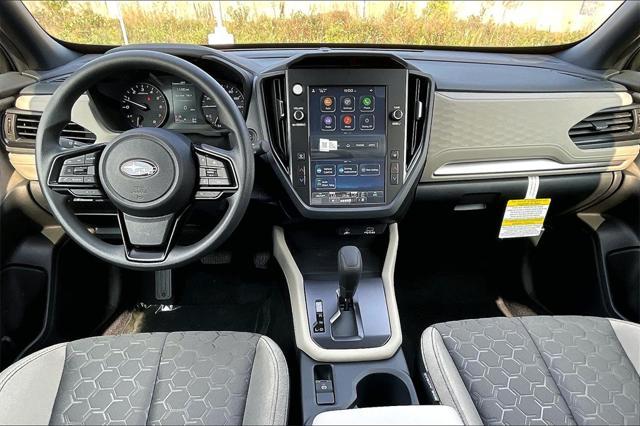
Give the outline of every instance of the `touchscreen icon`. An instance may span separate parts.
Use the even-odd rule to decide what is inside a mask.
[[[360,111],[365,112],[369,112],[374,111],[375,107],[375,99],[373,96],[369,95],[365,95],[360,97]]]
[[[355,97],[353,96],[343,96],[340,98],[341,106],[341,110],[344,112],[351,112],[355,111]]]
[[[355,120],[354,115],[350,114],[345,114],[341,116],[341,130],[354,130],[355,128]]]
[[[335,111],[335,98],[331,96],[325,96],[321,98],[321,110],[325,112],[331,112]]]
[[[326,114],[321,116],[321,127],[323,131],[331,131],[335,130],[335,116],[330,114]]]

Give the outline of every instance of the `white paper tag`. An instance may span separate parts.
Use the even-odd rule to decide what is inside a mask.
[[[319,148],[320,152],[327,152],[334,151],[338,149],[338,144],[337,140],[333,140],[324,138],[320,138],[319,141]]]
[[[550,205],[551,199],[548,198],[544,199],[532,199],[508,200],[499,235],[499,239],[539,236],[542,231],[546,215]]]

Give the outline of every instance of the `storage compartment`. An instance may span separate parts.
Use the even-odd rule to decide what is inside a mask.
[[[353,408],[360,408],[407,405],[413,404],[412,395],[408,384],[399,377],[393,374],[385,373],[377,373],[368,375],[359,381],[356,387],[356,399]]]
[[[640,289],[638,285],[640,278],[640,247],[635,247],[616,251],[608,254],[606,262],[607,276],[611,292],[614,305],[627,319],[636,322],[640,320]]]
[[[403,351],[399,350],[394,356],[386,360],[357,362],[330,362],[318,363],[304,354],[300,353],[300,365],[303,418],[303,424],[310,424],[320,412],[384,406],[408,406],[420,404],[408,370]]]

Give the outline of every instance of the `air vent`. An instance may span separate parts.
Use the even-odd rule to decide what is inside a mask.
[[[263,80],[263,88],[265,109],[267,113],[268,129],[273,151],[285,170],[289,171],[289,148],[287,132],[286,110],[287,112],[285,81],[284,74]]]
[[[569,136],[576,145],[584,149],[588,149],[629,145],[640,143],[640,105],[635,104],[628,106],[605,109],[586,118],[572,127],[569,131]]]
[[[410,74],[408,88],[407,129],[407,149],[405,154],[407,169],[409,169],[413,160],[420,152],[424,145],[426,125],[428,121],[427,116],[428,96],[430,89],[429,85],[430,83],[428,79],[419,75]]]
[[[13,109],[6,112],[3,121],[3,132],[5,141],[9,146],[16,147],[20,147],[33,148],[34,146],[41,115],[35,112]],[[94,143],[96,139],[96,135],[74,122],[70,122],[61,132],[60,137],[77,143],[88,144]]]

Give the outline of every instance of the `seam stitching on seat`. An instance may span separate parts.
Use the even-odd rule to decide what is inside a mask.
[[[433,337],[434,333],[437,333],[441,337],[440,333],[437,329],[432,327],[432,332],[431,330],[432,337],[431,339],[432,349],[434,353],[438,369],[439,369],[444,381],[448,391],[452,398],[457,410],[461,415],[464,419],[465,423],[467,424],[469,423],[466,415],[463,411],[458,400],[457,396],[451,387],[446,374],[444,374],[440,357],[439,352],[436,348],[435,340]],[[448,349],[447,349],[445,345],[445,349],[450,356]]]
[[[164,333],[164,339],[161,346],[158,361],[155,378],[154,379],[153,386],[151,392],[149,404],[146,417],[144,424],[148,424],[150,413],[151,408],[153,404],[153,400],[155,392],[156,384],[157,384],[160,367],[162,361],[162,357],[168,336],[173,333]]]
[[[560,396],[565,403],[571,415],[572,419],[575,424],[579,424],[578,423],[575,416],[574,411],[569,403],[565,398],[559,385],[555,380],[549,366],[544,358],[542,352],[531,335],[531,334],[521,318],[517,317],[514,317],[515,320],[519,321],[523,328],[526,332],[529,338],[539,355],[542,361],[546,368],[550,378],[557,388]]]
[[[279,386],[280,384],[278,379],[280,376],[278,373],[278,365],[277,358],[270,343],[263,337],[259,338],[266,345],[273,362],[272,370],[275,374],[274,387],[275,392],[274,394],[275,398],[273,398],[271,405],[271,414],[270,416],[271,420],[271,424],[275,424],[275,420],[279,391]]]
[[[29,365],[43,356],[53,351],[66,344],[67,343],[60,343],[44,350],[39,354],[35,356],[27,361],[25,361],[21,364],[17,365],[14,370],[8,372],[6,377],[0,384],[0,394],[8,382],[21,370],[25,367]]]

